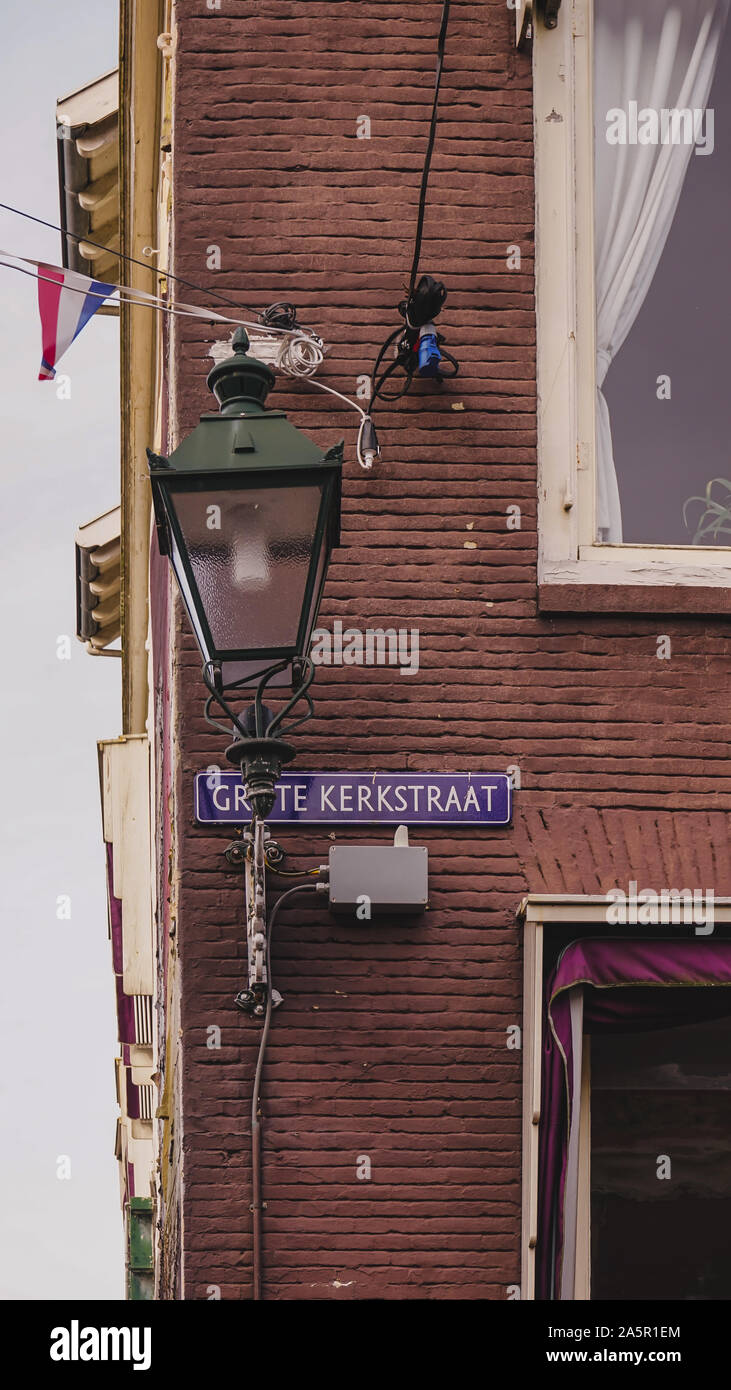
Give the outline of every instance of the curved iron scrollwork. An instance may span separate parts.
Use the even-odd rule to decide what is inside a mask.
[[[218,663],[206,662],[203,668],[203,678],[209,693],[204,709],[206,722],[229,737],[233,732],[234,740],[226,749],[227,760],[240,767],[253,821],[265,820],[274,805],[276,785],[283,766],[293,760],[296,751],[286,740],[290,733],[312,716],[314,709],[309,690],[315,675],[314,665],[308,657],[293,661],[279,661],[250,676],[223,686]],[[264,693],[275,676],[287,670],[292,665],[292,693],[276,714],[264,704]],[[242,709],[235,708],[234,699],[257,681],[254,699]],[[231,722],[229,727],[214,717],[211,710],[217,704]],[[295,719],[288,718],[301,701],[306,705],[305,712]]]
[[[204,662],[202,675],[209,693],[204,709],[206,722],[228,736],[232,731],[244,740],[248,738],[264,739],[276,736],[286,737],[314,714],[314,706],[308,691],[314,679],[315,669],[311,660],[306,658],[291,662],[287,660],[277,662],[261,671],[225,686],[221,683],[218,663]],[[278,713],[272,716],[263,702],[264,693],[271,680],[286,669],[291,663],[293,672],[293,693]],[[244,711],[235,711],[229,698],[257,682],[254,698]],[[303,698],[307,706],[306,712],[285,727],[284,720]],[[224,725],[211,714],[211,707],[217,703],[230,720],[232,727]],[[242,715],[250,716],[242,720]]]

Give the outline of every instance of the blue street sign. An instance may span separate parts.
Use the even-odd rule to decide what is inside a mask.
[[[507,825],[512,817],[510,776],[479,771],[465,774],[440,773],[366,772],[334,773],[284,772],[277,786],[276,803],[267,821],[273,824],[426,824]],[[247,823],[251,816],[239,772],[210,770],[195,775],[195,819],[202,823]]]

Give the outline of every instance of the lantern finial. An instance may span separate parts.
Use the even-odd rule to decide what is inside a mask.
[[[233,353],[215,365],[207,376],[207,384],[218,402],[221,414],[259,414],[265,409],[265,402],[269,392],[275,385],[275,374],[266,364],[248,355],[250,341],[245,328],[241,326],[235,330],[232,341]]]

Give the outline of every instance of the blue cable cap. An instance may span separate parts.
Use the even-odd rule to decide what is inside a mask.
[[[423,327],[420,332],[418,348],[418,365],[419,375],[425,377],[434,377],[438,375],[442,358],[437,341],[436,332],[432,323]]]

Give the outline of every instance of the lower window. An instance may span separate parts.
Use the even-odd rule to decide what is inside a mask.
[[[612,933],[606,922],[606,899],[542,898],[538,895],[524,901],[523,1158],[523,1220],[521,1298],[553,1300],[731,1299],[731,1269],[727,1256],[731,1209],[731,901],[724,900],[711,934],[690,920],[672,933],[665,927],[654,936]]]
[[[731,1217],[731,1018],[711,1022],[620,1036],[597,1035],[590,1040],[590,1083],[591,1299],[654,1299],[699,1300],[731,1299],[731,1265],[727,1256]]]

